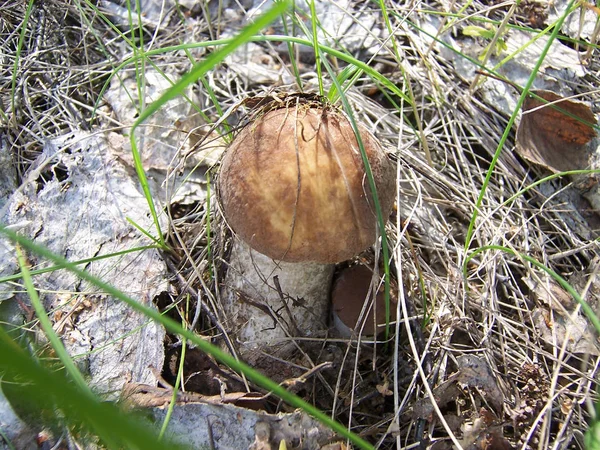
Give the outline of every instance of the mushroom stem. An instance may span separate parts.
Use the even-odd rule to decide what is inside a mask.
[[[264,352],[277,357],[287,357],[294,348],[293,337],[318,337],[327,327],[327,318],[330,288],[335,265],[314,263],[293,263],[276,261],[252,249],[241,240],[235,239],[230,256],[224,291],[221,298],[230,329],[234,332],[241,358],[254,365]]]

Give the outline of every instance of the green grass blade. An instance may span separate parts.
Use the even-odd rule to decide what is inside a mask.
[[[319,44],[320,51],[326,53],[331,56],[353,65],[362,70],[372,79],[395,95],[410,103],[409,97],[387,78],[378,72],[366,63],[359,60],[348,54],[322,44]],[[176,45],[148,51],[145,53],[145,57],[157,56],[167,53],[181,51],[187,49],[227,46],[230,45],[235,38],[228,38],[218,40]],[[311,41],[299,37],[279,35],[269,35],[267,36],[252,36],[248,38],[248,42],[283,42],[307,46],[312,48],[313,44]],[[110,76],[106,80],[101,92],[106,90],[114,77],[123,69],[135,63],[135,61],[142,56],[134,55],[119,64]],[[474,65],[478,62],[473,60]]]
[[[310,5],[312,32],[312,43],[315,56],[315,65],[316,69],[319,88],[319,94],[324,97],[324,91],[322,75],[321,60],[320,49],[318,39],[318,35],[317,31],[318,25],[318,20],[316,12],[315,4],[315,0],[311,0]]]
[[[139,252],[151,249],[157,249],[157,246],[142,246],[140,247],[136,247],[129,249],[111,253],[96,256],[80,260],[74,261],[73,264],[78,265],[84,265],[101,260],[125,255],[131,253]],[[32,276],[38,275],[62,269],[53,265],[45,268],[32,270],[29,271]],[[23,278],[23,274],[20,272],[15,274],[3,277],[0,277],[0,284],[18,280],[19,279]]]
[[[298,65],[296,58],[295,50],[295,46],[290,42],[286,42],[288,54],[294,75],[299,91],[302,92],[303,90],[303,84]],[[288,15],[284,13],[281,17],[283,29],[285,35],[295,35],[295,25],[292,18],[292,30],[289,30],[288,24],[286,19]],[[295,0],[293,4],[291,13],[292,17],[295,12]]]
[[[389,251],[387,243],[386,226],[387,218],[383,217],[383,214],[374,178],[357,124],[352,113],[352,110],[342,87],[339,83],[332,68],[328,62],[324,59],[323,63],[329,73],[332,80],[335,85],[346,113],[353,129],[360,151],[373,201],[378,225],[380,231],[385,280],[384,281],[385,311],[386,322],[385,331],[385,340],[388,340],[389,336],[390,308],[390,280]]]
[[[12,382],[24,385],[19,394],[21,399],[53,413],[58,408],[66,421],[80,432],[92,433],[99,437],[107,448],[118,450],[122,449],[157,450],[172,450],[179,448],[172,443],[160,442],[153,430],[135,419],[131,413],[125,413],[113,404],[101,401],[90,394],[88,390],[83,390],[63,376],[63,372],[50,370],[35,360],[13,341],[0,326],[0,374],[3,382]]]
[[[372,445],[357,435],[349,431],[345,426],[334,420],[314,406],[303,400],[249,366],[241,362],[219,348],[203,340],[191,331],[186,329],[169,317],[164,316],[154,309],[141,304],[109,284],[81,269],[74,264],[51,252],[47,249],[21,236],[4,226],[0,225],[0,233],[5,234],[8,238],[27,249],[51,261],[59,267],[67,269],[82,279],[91,283],[106,293],[124,302],[132,308],[164,326],[171,332],[178,334],[197,346],[202,351],[213,356],[217,360],[234,370],[244,374],[248,379],[277,396],[289,404],[304,411],[349,440],[359,448],[367,450],[373,449]]]
[[[399,68],[402,74],[408,95],[409,99],[408,103],[412,109],[415,122],[417,126],[419,140],[423,148],[427,162],[431,167],[435,167],[433,161],[422,123],[421,117],[418,110],[409,76],[402,63],[402,58],[396,42],[394,31],[391,24],[385,0],[379,0],[379,4],[386,27],[391,39],[394,54]],[[404,21],[402,17],[400,21]]]
[[[208,45],[199,45],[196,47],[216,46],[218,42],[222,42],[223,48],[216,52],[212,53],[205,59],[193,68],[159,98],[147,107],[141,114],[132,127],[132,131],[136,129],[139,125],[156,112],[166,103],[181,94],[188,85],[192,84],[216,65],[221,62],[231,53],[240,46],[251,41],[255,34],[265,27],[283,13],[288,6],[288,2],[282,0],[275,3],[273,7],[244,28],[239,34],[232,38],[219,41],[214,41],[206,43]],[[149,56],[156,52],[146,52],[145,57]],[[184,46],[175,46],[175,49],[180,50]],[[136,59],[133,56],[131,60]]]
[[[32,10],[36,0],[30,0],[27,6],[23,20],[22,27],[18,42],[17,47],[15,54],[15,61],[13,67],[13,71],[11,79],[11,91],[10,95],[11,101],[11,107],[12,117],[15,118],[16,116],[16,106],[15,102],[16,98],[16,83],[20,58],[25,38],[25,36],[31,15]]]
[[[137,147],[135,132],[140,125],[168,102],[184,92],[185,88],[196,81],[240,46],[246,43],[257,33],[283,13],[289,4],[285,1],[281,1],[274,4],[272,8],[257,18],[257,20],[248,25],[217,52],[212,53],[205,59],[194,67],[176,83],[145,109],[141,113],[139,117],[131,127],[130,137],[135,169],[149,206],[150,210],[158,235],[158,239],[162,246],[166,246],[162,232],[156,209],[142,164],[141,155]],[[144,57],[148,56],[147,52]]]
[[[477,249],[472,252],[466,260],[463,270],[463,274],[466,280],[466,269],[467,265],[474,257],[483,252],[491,250],[497,250],[514,255],[526,261],[545,272],[552,278],[566,291],[571,295],[576,302],[580,304],[583,311],[590,321],[598,333],[600,333],[600,320],[592,308],[567,281],[554,271],[530,256],[502,246],[492,245],[488,245]]]
[[[336,75],[337,83],[333,82],[327,94],[328,100],[332,103],[336,103],[339,96],[338,93],[337,86],[341,86],[344,88],[344,92],[347,92],[348,88],[352,86],[355,82],[363,73],[363,71],[352,65],[348,65],[343,69]]]
[[[161,245],[161,241],[158,239],[154,237],[146,230],[129,217],[126,217],[127,222],[129,223],[141,233],[145,236],[150,240],[154,242],[158,247],[164,248],[164,245]]]
[[[178,370],[175,384],[173,388],[172,397],[167,410],[159,435],[159,440],[162,440],[166,432],[176,404],[180,386],[182,381],[185,358],[186,352],[187,342],[184,337],[181,342],[182,345]]]
[[[600,422],[596,421],[591,424],[589,428],[586,432],[584,437],[585,449],[588,450],[600,450]]]
[[[0,427],[0,438],[1,438],[3,443],[6,445],[9,450],[16,450],[16,449],[12,443],[9,438]]]
[[[523,103],[527,97],[539,70],[552,44],[556,38],[563,23],[575,4],[575,0],[571,0],[564,14],[559,18],[547,43],[534,67],[530,76],[518,100],[514,111],[509,119],[497,148],[494,154],[476,202],[466,235],[465,242],[465,253],[468,252],[472,241],[476,222],[486,191],[505,143],[511,131],[517,116],[522,107]]]
[[[525,193],[544,183],[552,180],[558,178],[565,176],[584,175],[589,175],[596,174],[600,173],[600,169],[587,169],[585,170],[575,170],[564,172],[555,173],[541,179],[535,181],[519,191],[512,195],[499,205],[499,207],[503,207],[508,205],[521,196]]]
[[[52,324],[46,313],[44,305],[42,303],[34,286],[29,269],[21,248],[17,245],[15,249],[17,254],[18,261],[26,289],[41,327],[50,343],[54,351],[70,376],[80,390],[90,396],[92,395],[82,375],[75,365],[69,354],[61,341],[53,329]]]

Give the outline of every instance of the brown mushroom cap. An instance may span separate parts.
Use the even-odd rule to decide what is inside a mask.
[[[332,306],[334,316],[351,330],[355,330],[364,304],[367,299],[373,274],[371,269],[362,265],[357,265],[342,270],[335,279],[332,291]],[[363,335],[370,336],[376,335],[375,328],[374,314],[379,326],[386,324],[385,310],[385,294],[382,286],[377,293],[374,306],[370,309],[364,322]],[[390,296],[390,322],[396,321],[396,297],[392,292]],[[350,334],[336,327],[344,335]],[[378,328],[378,332],[383,329]]]
[[[376,215],[358,144],[352,128],[346,117],[332,108],[324,109],[301,105],[269,111],[245,127],[236,137],[223,157],[219,179],[219,197],[224,215],[234,232],[254,249],[274,259],[291,262],[308,261],[323,263],[333,263],[349,259],[372,245],[376,239]],[[388,219],[395,197],[395,172],[394,165],[371,134],[364,127],[360,127],[361,136],[373,174],[384,218]]]

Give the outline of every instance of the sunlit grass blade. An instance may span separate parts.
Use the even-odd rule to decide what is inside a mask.
[[[322,75],[321,60],[320,48],[319,46],[317,29],[318,27],[318,18],[316,14],[315,0],[311,0],[310,3],[311,20],[312,28],[312,38],[313,48],[315,56],[315,65],[317,73],[317,78],[319,86],[319,94],[324,97],[324,91]]]
[[[358,78],[363,74],[363,71],[353,65],[348,65],[341,71],[336,75],[337,83],[333,82],[327,94],[328,101],[335,103],[339,97],[337,87],[340,86],[344,89],[345,93],[349,87],[353,85]]]
[[[246,43],[257,33],[283,13],[288,6],[287,1],[276,2],[273,7],[244,28],[221,49],[211,54],[205,59],[194,67],[176,83],[145,109],[141,113],[132,126],[130,132],[130,139],[135,169],[151,212],[160,244],[165,247],[165,244],[157,212],[142,163],[141,155],[136,142],[135,132],[142,123],[165,105],[169,101],[182,94],[186,87],[200,78],[216,65],[222,61],[231,53],[240,46]]]
[[[13,341],[0,326],[0,374],[3,382],[10,382],[14,385],[24,385],[19,391],[19,396],[23,401],[55,414],[58,407],[64,421],[80,433],[90,433],[98,437],[106,448],[115,449],[163,450],[181,448],[169,442],[159,442],[156,434],[146,425],[137,420],[131,412],[125,413],[112,403],[102,401],[90,393],[88,389],[83,390],[63,376],[63,372],[50,370],[35,360]]]
[[[496,149],[474,207],[472,215],[465,238],[465,252],[468,253],[472,241],[477,218],[480,212],[481,205],[491,178],[494,172],[496,164],[499,158],[517,117],[528,94],[533,84],[541,66],[552,44],[555,40],[563,23],[575,4],[575,0],[571,0],[564,13],[557,22],[553,31],[547,43],[534,67],[511,115],[506,126],[503,134]]]
[[[314,406],[288,391],[284,388],[256,370],[241,362],[219,348],[205,341],[192,332],[188,330],[172,319],[163,315],[154,309],[141,304],[117,289],[113,286],[81,269],[77,266],[37,244],[0,225],[0,233],[5,234],[8,238],[27,249],[51,261],[57,266],[68,270],[84,280],[94,285],[105,293],[122,301],[132,308],[164,326],[171,332],[178,334],[197,346],[202,351],[212,356],[217,360],[234,370],[244,374],[248,379],[277,396],[289,404],[304,411],[349,440],[359,448],[371,450],[373,446],[338,422],[332,419],[326,414]]]
[[[72,263],[76,265],[83,265],[109,258],[114,258],[128,254],[140,252],[151,249],[156,249],[159,247],[150,245],[152,246],[146,246],[134,247],[129,249],[116,252],[99,255],[89,258],[73,261]],[[61,268],[55,266],[51,266],[40,269],[30,269],[29,272],[33,276],[60,270]],[[23,274],[21,272],[3,277],[0,277],[0,284],[18,280],[19,279],[23,278]]]
[[[302,80],[298,66],[298,62],[296,56],[296,47],[290,42],[286,42],[287,49],[290,62],[299,91],[303,92],[303,84]],[[292,30],[289,29],[287,18],[287,14],[282,14],[281,21],[282,19],[283,30],[285,35],[295,35],[295,24],[293,18],[296,9],[295,6],[295,0],[292,5],[291,12],[292,21]]]

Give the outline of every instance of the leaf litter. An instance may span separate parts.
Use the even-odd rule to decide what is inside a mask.
[[[391,18],[401,60],[397,62],[382,27],[371,33],[360,23],[382,23],[380,12],[371,5],[348,1],[343,8],[329,4],[349,28],[327,30],[332,47],[347,35],[354,54],[404,89],[410,81],[435,167],[428,166],[410,122],[415,111],[364,77],[346,92],[358,118],[378,136],[399,161],[398,183],[401,195],[386,231],[393,250],[393,274],[399,283],[399,304],[408,311],[398,328],[398,345],[326,337],[306,345],[298,339],[295,358],[275,363],[282,376],[296,392],[383,449],[418,444],[447,449],[452,439],[464,448],[582,448],[599,362],[597,334],[561,289],[540,270],[513,254],[491,250],[478,254],[462,272],[469,222],[488,167],[518,95],[508,84],[476,74],[477,68],[463,56],[478,58],[490,41],[460,34],[461,27],[482,25],[477,21],[447,19],[428,10],[455,12],[452,5],[393,5]],[[17,76],[14,110],[10,97],[10,77],[2,76],[2,146],[4,167],[16,174],[2,181],[3,223],[8,223],[74,261],[142,244],[140,233],[122,219],[129,216],[149,230],[146,206],[134,178],[125,138],[135,110],[127,97],[138,89],[127,75],[117,80],[95,110],[96,97],[115,64],[130,55],[119,39],[104,39],[105,49],[99,47],[95,29],[115,38],[115,31],[97,18],[84,26],[81,14],[96,18],[94,11],[61,2],[62,14],[50,4],[36,5],[35,16],[56,25],[41,28],[30,22]],[[223,112],[255,94],[297,90],[286,45],[252,44],[251,58],[244,58],[244,48],[190,91],[200,115],[186,108],[187,124],[170,115],[149,127],[146,142],[159,153],[145,162],[152,176],[152,189],[168,213],[165,219],[174,253],[137,252],[115,264],[92,262],[89,269],[190,325],[207,338],[235,352],[220,300],[231,237],[207,188],[226,136],[214,135],[221,116],[210,97],[217,98]],[[531,164],[514,152],[515,134],[510,134],[482,200],[470,249],[496,244],[533,257],[566,278],[597,310],[596,275],[598,220],[593,206],[568,179],[556,178],[521,192],[549,174],[546,168]],[[142,15],[147,39],[154,48],[234,34],[254,2],[224,2],[149,8],[159,15]],[[92,350],[91,331],[81,326],[82,313],[114,323],[120,306],[60,271],[35,278],[64,337],[73,341],[73,354]],[[590,105],[594,120],[598,108],[598,50],[582,41],[579,46],[590,50],[583,65],[578,50],[557,40],[554,44],[533,87]],[[510,26],[502,38],[508,48],[498,55],[492,51],[486,67],[491,69],[511,52],[515,52],[497,71],[522,87],[546,42],[545,35],[519,52],[535,33],[511,25],[540,26],[550,19],[546,12],[535,8],[508,18]],[[196,419],[218,407],[225,419],[199,436],[225,436],[223,424],[240,414],[250,419],[248,442],[280,444],[256,427],[257,412],[243,407],[232,414],[231,405],[190,405],[173,422],[173,432],[184,435],[203,422]],[[18,36],[10,31],[21,27],[25,5],[14,3],[0,11],[3,66],[14,67]],[[190,379],[211,373],[227,398],[259,390],[223,366],[217,373],[193,364],[185,370]],[[23,321],[25,301],[17,286],[4,283],[2,310]],[[156,328],[151,335],[153,362],[139,361],[144,383],[153,386],[158,382],[147,366],[161,367],[162,335]],[[502,21],[510,11],[502,5],[472,1],[463,13]],[[192,65],[180,52],[155,56],[153,63],[173,68],[172,80]],[[317,84],[310,51],[299,60],[300,76],[306,90],[315,91]],[[3,245],[3,276],[17,272],[10,244]],[[104,394],[133,380],[118,369],[114,384],[100,384]],[[109,345],[86,370],[116,368],[102,360],[114,350]],[[168,334],[164,341],[167,354],[176,354],[182,342]],[[109,1],[102,10],[114,22],[124,19]],[[273,400],[264,406],[273,416],[290,410]],[[232,110],[228,122],[233,128],[243,117],[244,109]],[[115,353],[142,350],[121,339]],[[158,84],[162,74],[149,70],[150,89]],[[64,208],[69,196],[87,207]],[[377,260],[373,252],[358,258],[371,265]],[[82,140],[95,145],[79,145],[74,137],[92,133]],[[168,155],[159,144],[165,137],[170,139]],[[85,296],[91,301],[72,304],[73,297]],[[126,327],[136,328],[124,311]],[[252,79],[262,66],[264,79]],[[552,139],[542,134],[541,147]],[[28,67],[42,68],[38,77]],[[144,92],[142,104],[154,97]],[[415,342],[409,346],[408,326]],[[390,106],[398,103],[402,116]],[[270,32],[283,33],[280,24]]]

